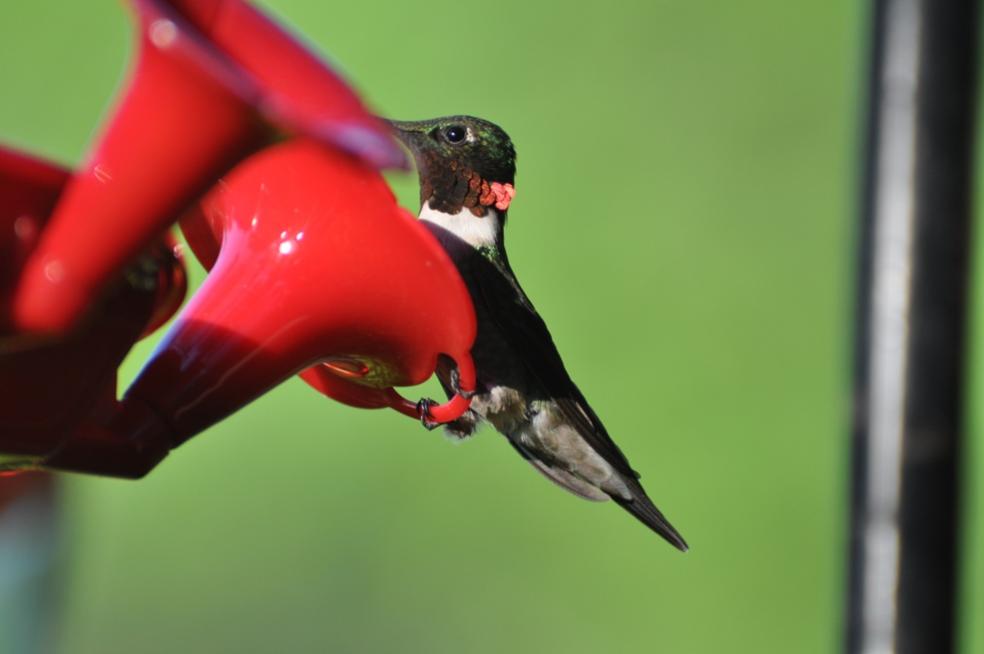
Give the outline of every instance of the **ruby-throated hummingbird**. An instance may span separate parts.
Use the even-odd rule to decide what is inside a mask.
[[[569,376],[545,324],[518,283],[507,258],[503,232],[509,205],[514,195],[515,151],[509,136],[495,124],[474,117],[456,116],[413,122],[390,121],[398,138],[407,146],[415,159],[420,181],[421,218],[451,256],[470,292],[479,326],[472,354],[477,369],[477,386],[469,411],[446,428],[459,439],[471,435],[483,420],[494,426],[526,460],[551,480],[578,496],[596,501],[612,499],[675,546],[685,551],[688,545],[646,495],[635,472]],[[456,391],[456,374],[450,361],[441,361],[437,373],[447,393]]]

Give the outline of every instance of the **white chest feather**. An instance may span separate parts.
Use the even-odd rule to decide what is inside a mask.
[[[450,214],[432,209],[428,203],[424,203],[419,215],[420,219],[431,223],[447,230],[463,241],[474,247],[489,246],[494,246],[501,227],[501,217],[495,209],[489,209],[483,217],[475,216],[469,208],[463,207],[457,214]]]

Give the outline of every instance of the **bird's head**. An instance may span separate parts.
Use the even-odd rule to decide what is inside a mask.
[[[484,215],[490,206],[505,212],[514,194],[515,151],[509,136],[498,126],[486,120],[468,116],[450,116],[422,121],[388,121],[398,139],[403,142],[413,155],[419,174],[421,190],[421,203],[428,203],[432,209],[454,214],[467,207],[476,215]]]

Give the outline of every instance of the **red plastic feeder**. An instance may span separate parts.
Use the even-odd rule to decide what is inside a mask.
[[[96,147],[66,189],[37,248],[27,260],[13,299],[13,323],[18,332],[67,333],[126,265],[240,159],[282,132],[300,133],[357,155],[373,165],[403,165],[403,154],[391,140],[385,127],[367,112],[350,87],[266,17],[241,0],[133,0],[139,25],[139,57],[123,98]]]
[[[432,235],[407,211],[399,207],[381,175],[353,158],[304,139],[277,145],[252,156],[223,180],[182,223],[192,249],[211,270],[203,285],[184,309],[104,430],[89,431],[45,463],[52,468],[90,470],[100,465],[102,473],[137,477],[153,467],[170,449],[222,419],[299,371],[314,388],[339,401],[364,408],[390,407],[418,417],[417,404],[403,399],[392,387],[422,383],[435,371],[439,354],[450,356],[458,365],[463,391],[474,389],[475,369],[469,353],[477,329],[469,295],[454,265]],[[428,418],[438,423],[453,420],[466,410],[470,401],[457,394],[450,402],[431,408]],[[140,456],[128,454],[139,444]]]
[[[457,362],[463,392],[474,388],[475,372],[469,353],[476,332],[470,297],[452,262],[427,230],[397,204],[375,167],[403,164],[403,155],[382,125],[339,78],[279,28],[242,0],[134,0],[140,27],[140,56],[124,97],[88,160],[76,175],[14,153],[0,151],[0,363],[0,470],[24,465],[130,477],[145,475],[173,448],[296,373],[324,394],[357,407],[390,407],[419,418],[417,404],[403,399],[393,387],[420,383],[432,374],[442,353]],[[183,214],[182,226],[195,253],[212,271],[123,400],[116,400],[116,368],[135,341],[170,318],[185,295],[184,271],[165,230]],[[424,413],[433,422],[453,421],[470,403],[460,395]],[[296,139],[259,150],[287,134]],[[228,176],[197,204],[224,172]]]
[[[210,272],[209,279],[181,320],[243,326],[245,314],[258,321],[257,305],[263,306],[262,319],[273,322],[257,327],[267,333],[284,327],[288,315],[314,332],[297,338],[314,350],[300,357],[324,362],[300,373],[303,379],[321,392],[341,402],[363,408],[390,407],[419,418],[417,405],[400,397],[392,386],[421,384],[433,373],[440,352],[456,360],[464,388],[474,388],[474,370],[469,352],[475,337],[475,320],[468,292],[449,258],[430,233],[413,216],[399,206],[381,176],[343,155],[324,151],[311,142],[293,142],[254,156],[219,185],[181,224],[191,249]],[[456,395],[448,404],[430,407],[430,419],[444,423],[461,416],[469,402]],[[248,288],[234,281],[250,279]],[[220,313],[222,319],[203,318]]]
[[[117,367],[138,337],[164,322],[177,310],[185,294],[184,268],[168,243],[161,242],[146,250],[106,295],[93,305],[87,321],[65,338],[42,339],[29,335],[13,335],[0,340],[0,461],[4,466],[40,462],[73,436],[83,420],[113,408],[115,403]],[[17,280],[20,269],[44,231],[47,218],[69,176],[66,170],[20,153],[0,148],[0,326],[9,326],[9,290]]]

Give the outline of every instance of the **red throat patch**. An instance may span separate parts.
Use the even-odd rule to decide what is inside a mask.
[[[480,199],[481,204],[488,206],[493,204],[498,210],[503,211],[507,210],[516,193],[514,186],[508,183],[504,184],[493,182],[489,188],[489,192],[483,195]]]
[[[503,211],[507,210],[516,193],[514,186],[511,184],[506,184],[492,183],[492,189],[496,196],[496,208]]]
[[[516,194],[514,186],[510,183],[490,182],[482,178],[477,171],[464,168],[456,161],[451,161],[446,168],[437,168],[444,174],[421,176],[421,202],[429,202],[429,206],[439,211],[453,214],[467,207],[476,217],[484,217],[491,206],[501,211],[507,210]]]
[[[485,215],[487,207],[493,206],[501,211],[507,210],[516,194],[514,186],[508,183],[504,184],[497,182],[490,183],[482,179],[477,188],[470,184],[477,193],[476,203],[472,205],[466,204],[471,207],[473,213],[480,217]],[[469,181],[474,183],[476,176]]]

